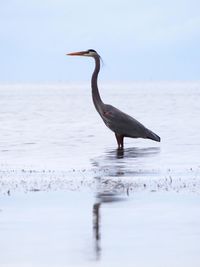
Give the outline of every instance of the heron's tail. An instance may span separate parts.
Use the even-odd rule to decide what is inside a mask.
[[[161,141],[161,138],[153,132],[150,130],[148,130],[147,133],[147,137],[145,138],[149,139],[159,142]]]

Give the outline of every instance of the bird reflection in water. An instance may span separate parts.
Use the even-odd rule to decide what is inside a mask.
[[[124,149],[117,149],[116,152],[116,158],[120,159],[124,157]]]
[[[97,261],[100,260],[102,252],[101,241],[101,217],[100,210],[102,206],[102,205],[115,202],[124,200],[124,198],[120,197],[118,194],[114,193],[106,192],[102,192],[104,193],[98,193],[96,197],[96,201],[93,206],[93,226],[94,244],[95,258]]]
[[[147,147],[143,148],[135,147],[129,147],[131,148],[112,150],[107,151],[106,154],[107,158],[112,159],[116,158],[120,159],[122,158],[126,158],[130,159],[130,158],[134,159],[135,158],[143,158],[156,155],[160,152],[160,147]]]
[[[95,203],[94,202],[93,209],[93,230],[95,242],[94,248],[95,247],[96,260],[99,260],[100,258],[101,249],[100,244],[100,237],[101,239],[100,234],[100,207],[101,203],[99,202]]]
[[[144,148],[132,147],[132,148],[108,150],[103,155],[92,160],[93,165],[97,171],[101,172],[101,170],[105,170],[107,175],[112,177],[117,176],[134,176],[140,174],[149,174],[153,172],[157,169],[158,164],[157,157],[160,152],[160,147],[148,147]]]

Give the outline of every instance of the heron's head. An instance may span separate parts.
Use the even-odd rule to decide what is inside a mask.
[[[97,57],[95,56],[100,57],[96,51],[92,49],[89,49],[89,50],[77,52],[69,53],[66,55],[73,56],[82,56],[93,57]]]

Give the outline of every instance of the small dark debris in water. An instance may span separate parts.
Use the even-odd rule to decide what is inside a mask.
[[[39,192],[40,190],[41,189],[34,188],[29,191],[35,192]]]
[[[124,175],[124,172],[120,171],[116,173],[118,174],[116,175]]]

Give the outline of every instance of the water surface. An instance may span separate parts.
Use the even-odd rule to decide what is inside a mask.
[[[1,252],[0,266],[35,266],[118,266],[157,267],[170,266],[174,267],[199,266],[200,219],[199,215],[200,169],[199,159],[200,143],[199,139],[200,119],[200,82],[137,82],[129,83],[102,84],[102,97],[105,102],[113,105],[133,116],[161,137],[161,144],[148,140],[125,139],[125,149],[120,151],[116,149],[117,144],[113,134],[102,122],[93,105],[88,84],[47,85],[0,85],[0,118],[1,122],[0,137],[0,248]]]
[[[149,128],[161,136],[161,143],[157,143],[150,140],[136,139],[125,139],[125,148],[123,152],[117,151],[114,135],[102,122],[93,105],[88,84],[50,85],[0,85],[0,117],[1,121],[0,144],[0,168],[9,176],[11,171],[19,172],[32,170],[40,172],[53,171],[63,171],[68,179],[72,171],[77,172],[84,170],[84,177],[93,177],[94,175],[105,176],[130,177],[153,175],[163,177],[169,175],[177,176],[186,174],[195,177],[199,177],[199,157],[200,145],[199,136],[200,122],[199,118],[200,114],[200,82],[137,82],[131,83],[102,84],[101,94],[104,102],[112,104],[136,118]]]
[[[0,248],[1,252],[0,265],[5,266],[93,266],[123,266],[154,267],[169,266],[176,267],[199,266],[200,218],[200,197],[194,194],[172,193],[137,193],[128,197],[124,195],[118,195],[102,192],[95,197],[86,192],[62,192],[18,194],[11,197],[5,196],[1,197],[0,228],[1,237]]]

